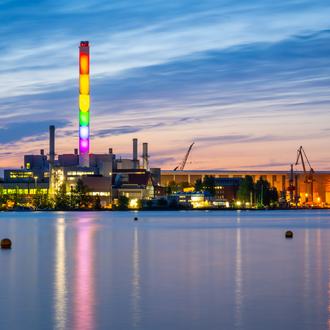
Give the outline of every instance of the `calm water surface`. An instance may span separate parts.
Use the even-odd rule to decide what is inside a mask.
[[[0,250],[0,329],[142,329],[146,330],[165,329],[330,329],[330,211],[198,212],[161,212],[23,213],[0,213],[0,237],[10,237],[14,243],[11,251]],[[292,240],[284,239],[284,231],[291,228],[295,234]],[[139,222],[132,221],[135,216],[139,216]]]

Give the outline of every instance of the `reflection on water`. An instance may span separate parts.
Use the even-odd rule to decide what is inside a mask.
[[[67,319],[67,294],[66,271],[66,256],[65,233],[65,221],[62,217],[57,221],[56,232],[56,246],[55,261],[55,329],[66,329]]]
[[[305,311],[304,313],[308,316],[309,306],[309,302],[308,298],[310,295],[311,286],[310,283],[310,275],[311,277],[310,268],[311,257],[310,254],[310,243],[309,230],[305,230],[304,233],[304,247],[303,245],[304,251],[303,276],[304,280],[303,285],[304,290],[303,295],[304,293],[304,298],[303,302]]]
[[[236,327],[240,328],[242,325],[242,263],[241,242],[241,231],[239,227],[236,231],[236,249],[235,270],[235,323]]]
[[[330,257],[328,257],[328,329],[330,330]]]
[[[133,240],[132,263],[132,320],[132,324],[133,328],[138,328],[139,326],[141,316],[140,303],[140,290],[141,292],[140,283],[140,265],[139,242],[139,234],[138,229],[139,228],[135,227],[133,233]]]
[[[94,237],[96,230],[95,226],[91,223],[84,221],[79,225],[77,227],[77,235],[75,245],[75,260],[74,293],[73,303],[74,323],[74,329],[79,330],[84,330],[95,329],[95,288],[94,263],[93,265],[95,248],[94,243]]]
[[[0,285],[0,329],[72,329],[76,330],[101,329],[185,330],[216,329],[265,329],[269,330],[288,329],[292,330],[330,329],[330,212],[321,214],[322,219],[316,221],[312,212],[266,212],[140,212],[138,224],[132,221],[132,214],[124,212],[76,213],[63,213],[0,214],[0,234],[13,237],[14,247],[11,251],[0,251]],[[294,238],[289,241],[283,237],[286,229],[294,229]]]
[[[235,270],[235,326],[239,328],[241,328],[242,324],[242,262],[241,239],[241,229],[237,227],[236,232],[236,247]],[[237,222],[239,225],[240,223],[240,213],[238,213]]]

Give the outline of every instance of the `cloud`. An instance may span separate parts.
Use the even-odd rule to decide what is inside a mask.
[[[30,138],[30,141],[34,141],[43,140],[48,131],[48,129],[50,122],[49,121],[33,122],[25,121],[27,122],[16,122],[0,127],[0,140],[1,144],[6,144],[20,140]],[[59,127],[63,127],[68,123],[65,121],[53,121],[51,123]]]
[[[38,149],[37,140],[48,139],[37,126],[36,134],[19,132],[16,138],[10,127],[16,123],[25,129],[21,119],[28,117],[30,123],[44,123],[46,131],[51,121],[63,121],[58,132],[58,143],[62,148],[75,141],[78,122],[77,113],[77,44],[82,39],[91,40],[91,88],[92,96],[91,117],[92,147],[102,149],[110,141],[104,142],[111,135],[111,143],[126,149],[133,134],[153,142],[154,154],[167,153],[163,159],[179,158],[193,140],[204,146],[203,152],[211,154],[213,158],[201,165],[209,167],[220,158],[216,151],[230,143],[236,149],[241,158],[236,164],[249,161],[243,151],[251,146],[257,147],[269,142],[273,147],[310,143],[315,151],[328,137],[320,134],[327,128],[330,78],[330,25],[329,21],[330,5],[325,1],[234,1],[206,1],[187,0],[172,2],[144,0],[137,2],[92,0],[87,3],[60,0],[56,3],[51,1],[8,2],[0,7],[2,59],[0,89],[0,110],[3,128],[0,132],[3,141],[10,140],[15,154],[26,151],[25,141],[30,141],[29,150]],[[9,126],[9,136],[2,130]]]

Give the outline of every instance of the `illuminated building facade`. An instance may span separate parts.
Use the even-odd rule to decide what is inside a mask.
[[[217,179],[221,179],[219,182],[224,189],[224,193],[226,199],[232,199],[236,193],[237,189],[237,183],[234,182],[226,184],[225,181],[243,178],[247,175],[252,176],[254,183],[261,178],[268,181],[271,187],[275,187],[281,196],[282,196],[287,200],[289,200],[289,194],[288,190],[290,175],[289,171],[278,171],[274,170],[264,171],[256,171],[206,170],[186,170],[182,171],[162,170],[161,175],[161,186],[168,186],[170,182],[174,182],[178,184],[186,182],[192,185],[199,179],[203,180],[207,176],[213,176]],[[314,175],[315,179],[313,187],[314,197],[312,202],[305,180],[305,175],[301,172],[296,172],[295,175],[297,179],[297,189],[295,192],[299,198],[301,206],[310,201],[319,206],[330,205],[330,171],[319,171]],[[235,191],[229,189],[230,184]]]
[[[89,41],[81,41],[79,49],[79,160],[80,166],[88,167],[89,165],[90,136],[90,76],[89,78],[90,68]]]

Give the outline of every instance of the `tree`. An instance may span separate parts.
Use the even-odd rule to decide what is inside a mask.
[[[129,205],[129,198],[123,195],[121,195],[120,197],[119,195],[118,202],[118,209],[123,210],[127,210]]]
[[[253,180],[252,176],[247,175],[244,179],[241,180],[238,191],[237,192],[237,199],[244,203],[251,202],[253,202],[253,197],[255,189]]]
[[[8,199],[8,195],[3,193],[3,189],[1,187],[0,189],[0,210],[3,206],[3,205],[7,203]]]
[[[55,200],[54,198],[55,207],[56,209],[61,210],[66,210],[70,209],[70,201],[69,197],[66,192],[66,187],[64,183],[58,188],[58,189],[55,194]]]
[[[167,186],[167,194],[169,195],[173,193],[175,193],[179,191],[179,187],[177,183],[174,181],[170,181]]]
[[[215,180],[214,176],[205,176],[203,182],[203,187],[204,191],[209,193],[212,196],[216,195],[215,194]]]
[[[98,194],[93,200],[93,209],[98,210],[102,209],[101,200]]]
[[[88,188],[83,182],[80,178],[78,180],[75,187],[71,192],[71,207],[76,209],[80,209],[87,208],[92,200],[88,194]]]
[[[33,196],[32,201],[33,204],[36,209],[47,209],[51,207],[51,202],[50,202],[48,194],[43,193],[39,190],[41,189],[37,189],[36,194]]]
[[[278,202],[278,193],[276,188],[271,188],[270,183],[262,178],[261,178],[256,182],[255,187],[255,189],[257,201],[259,205],[264,206],[270,206],[270,205]]]
[[[198,192],[203,190],[203,183],[201,179],[197,179],[195,182],[194,188],[195,186],[195,191]]]
[[[277,189],[274,187],[270,189],[270,205],[273,206],[277,205],[279,200],[279,195]]]

